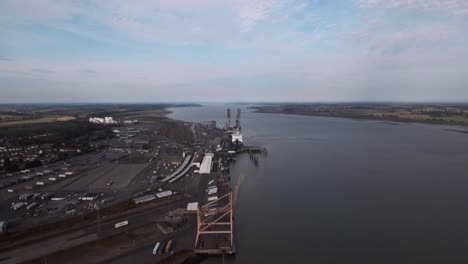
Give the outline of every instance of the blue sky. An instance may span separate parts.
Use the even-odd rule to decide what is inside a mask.
[[[0,6],[0,103],[33,102],[145,102],[168,101],[468,101],[468,0],[345,0],[341,1],[299,0],[143,0],[139,1],[113,0],[91,0],[79,1],[57,0],[2,0]]]

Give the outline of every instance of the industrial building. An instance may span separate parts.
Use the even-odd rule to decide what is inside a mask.
[[[199,174],[210,174],[212,169],[212,160],[214,156],[214,154],[212,153],[206,153],[204,157],[200,166]]]
[[[117,124],[118,122],[116,121],[111,117],[97,118],[99,117],[90,117],[89,120],[89,122],[97,124]]]

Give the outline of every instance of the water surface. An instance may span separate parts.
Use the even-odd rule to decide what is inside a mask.
[[[226,263],[459,263],[468,263],[468,135],[450,131],[444,126],[405,123],[397,125],[382,122],[333,118],[254,113],[244,108],[241,120],[246,144],[265,146],[268,150],[268,158],[260,158],[259,167],[255,169],[247,155],[239,157],[231,175],[236,176],[243,170],[247,176],[242,186],[235,217],[237,253],[235,257],[226,259]],[[220,124],[225,124],[226,105],[211,105],[207,107],[173,108],[170,117],[188,121],[202,121],[215,120]],[[206,260],[206,263],[220,263],[220,258]],[[236,106],[230,106],[234,117]]]

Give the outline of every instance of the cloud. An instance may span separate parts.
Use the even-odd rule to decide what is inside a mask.
[[[237,1],[234,5],[234,9],[238,14],[240,21],[240,28],[241,32],[247,32],[251,30],[258,22],[268,19],[271,15],[281,9],[282,6],[281,1],[273,0],[247,0],[245,1]]]
[[[73,5],[64,1],[42,0],[24,0],[22,1],[6,0],[6,3],[15,10],[28,17],[33,18],[62,18],[72,14],[75,8]]]
[[[384,54],[389,54],[400,53],[412,49],[432,47],[436,47],[441,44],[458,39],[463,31],[463,29],[450,23],[436,23],[422,24],[407,26],[388,32],[384,31],[382,32],[366,30],[355,32],[353,33],[353,37],[361,43],[367,43],[368,49]]]
[[[468,15],[468,1],[464,0],[359,0],[360,6],[368,7],[383,6],[389,8],[404,8],[417,10],[424,11],[441,11],[448,12],[454,15]]]
[[[39,91],[57,95],[56,99],[78,101],[152,100],[230,100],[233,89],[242,90],[242,96],[259,100],[263,98],[291,100],[400,100],[426,98],[449,100],[456,98],[468,98],[466,69],[468,65],[468,25],[464,19],[465,1],[451,0],[444,1],[428,0],[412,1],[392,0],[318,1],[296,0],[147,0],[137,1],[115,0],[110,4],[106,1],[27,0],[21,1],[7,0],[0,4],[0,48],[4,57],[0,57],[0,91],[2,100],[7,102],[20,101]],[[40,95],[37,100],[45,100],[48,96]]]
[[[58,98],[68,98],[74,101],[90,100],[95,101],[152,101],[157,101],[162,98],[169,101],[198,100],[230,100],[233,89],[242,90],[242,99],[259,100],[313,100],[339,101],[358,100],[468,100],[468,94],[464,89],[468,84],[466,69],[468,65],[468,49],[457,48],[448,52],[423,49],[413,52],[388,56],[377,54],[362,56],[356,54],[305,56],[299,59],[281,56],[258,60],[250,60],[223,66],[206,63],[179,63],[168,61],[155,62],[135,61],[108,62],[104,61],[89,61],[85,63],[55,62],[44,62],[36,60],[20,59],[8,64],[0,64],[0,80],[13,80],[19,78],[24,81],[14,84],[20,91],[40,89],[45,84],[58,89]],[[3,97],[7,102],[20,101],[26,93],[10,93],[9,97]],[[27,72],[17,73],[25,69],[34,69],[40,67],[43,72],[31,70]],[[78,90],[82,92],[69,97],[65,96]],[[264,91],[268,96],[259,96],[259,91]],[[48,75],[48,71],[57,73]]]
[[[52,74],[56,73],[56,71],[45,69],[38,68],[35,68],[31,69],[31,72],[39,73],[44,74]]]
[[[192,26],[191,32],[194,33],[198,33],[202,31],[201,27],[197,26],[193,27]]]
[[[359,29],[352,33],[352,37],[361,47],[365,47],[367,52],[376,53],[389,56],[402,53],[410,54],[419,50],[417,49],[432,49],[435,51],[445,50],[460,46],[465,46],[468,30],[468,20],[459,15],[464,12],[455,12],[456,10],[460,11],[468,8],[468,2],[456,0],[422,0],[418,1],[400,0],[359,0],[358,2],[361,8],[360,18],[362,22]]]
[[[80,2],[74,2],[62,0],[27,0],[21,1],[7,0],[6,3],[8,8],[20,15],[9,18],[16,23],[22,23],[47,19],[55,21],[60,21],[77,19],[93,21],[127,33],[140,35],[146,38],[159,32],[164,24],[184,21],[186,16],[193,17],[208,14],[207,11],[212,11],[211,14],[222,9],[231,10],[229,14],[235,14],[238,30],[242,33],[248,32],[258,23],[279,17],[286,7],[296,12],[306,7],[307,3],[302,1],[294,2],[290,0],[234,0],[230,1],[220,0],[205,0],[193,1],[171,0],[154,0],[132,1],[119,0],[113,1],[111,6],[107,1],[92,0]]]

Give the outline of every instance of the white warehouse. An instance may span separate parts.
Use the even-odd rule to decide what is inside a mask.
[[[210,174],[212,169],[212,162],[214,155],[213,153],[206,153],[204,157],[200,166],[199,174]]]
[[[97,124],[117,124],[117,121],[116,121],[111,117],[97,118],[99,117],[90,117],[89,120],[89,122]]]

